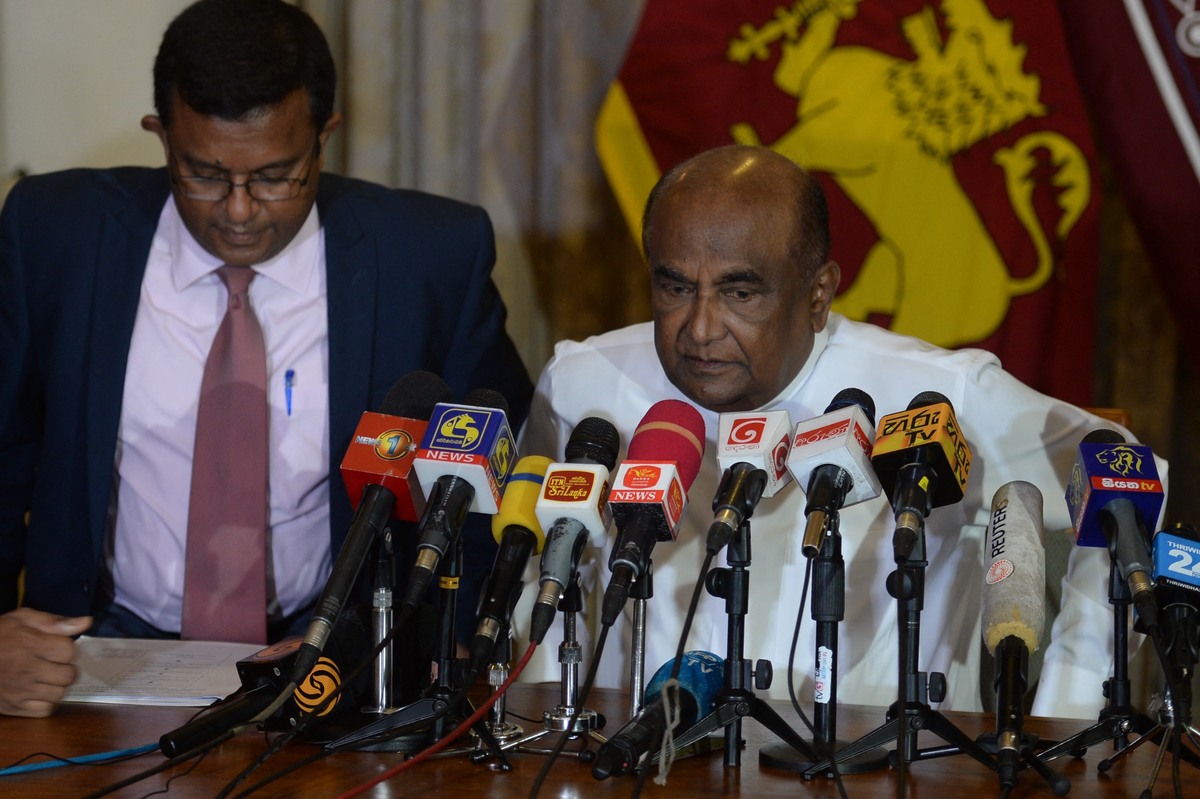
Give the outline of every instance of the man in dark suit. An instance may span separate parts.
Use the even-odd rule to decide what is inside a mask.
[[[248,296],[265,336],[271,453],[268,528],[268,618],[272,639],[301,629],[349,527],[352,510],[337,469],[363,410],[378,410],[393,382],[415,369],[441,374],[459,399],[472,388],[493,388],[508,399],[515,426],[524,415],[532,386],[504,328],[505,310],[489,275],[495,258],[491,225],[483,210],[445,199],[320,173],[329,138],[342,120],[332,109],[336,78],[325,38],[307,14],[279,0],[200,0],[168,27],[155,64],[155,115],[141,123],[164,144],[165,169],[74,170],[24,179],[11,191],[0,217],[0,608],[0,713],[47,716],[75,677],[72,638],[94,623],[99,634],[150,636],[179,634],[189,481],[201,373],[227,299],[217,268],[254,269]],[[16,611],[18,574],[24,569],[24,601]],[[487,545],[467,550],[489,564]],[[473,609],[477,586],[458,602]]]

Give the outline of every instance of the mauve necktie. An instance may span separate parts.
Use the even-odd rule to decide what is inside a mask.
[[[204,367],[197,419],[189,509],[181,636],[188,639],[266,643],[266,594],[265,541],[268,510],[268,424],[265,345],[261,327],[249,303],[248,287],[255,274],[251,268],[224,266],[217,271],[228,290],[228,305]]]

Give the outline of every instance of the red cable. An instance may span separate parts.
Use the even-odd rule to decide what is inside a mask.
[[[443,749],[473,726],[507,690],[528,663],[537,647],[537,643],[530,643],[525,654],[504,683],[472,714],[457,727],[441,739],[401,764],[386,771],[369,781],[338,795],[335,799],[350,799],[391,778],[405,769],[432,756]]]

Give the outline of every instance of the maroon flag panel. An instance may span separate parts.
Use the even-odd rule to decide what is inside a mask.
[[[1117,183],[1174,315],[1183,329],[1196,311],[1200,297],[1200,53],[1200,5],[1193,1],[1173,0],[1098,3],[1085,0],[1059,0],[1071,53],[1103,148],[1110,157]],[[1193,361],[1200,363],[1200,350],[1187,335]],[[1139,297],[1127,297],[1128,302],[1139,302]]]
[[[1098,202],[1092,139],[1055,4],[1010,0],[868,0],[803,0],[783,5],[776,0],[648,0],[640,28],[596,128],[602,161],[633,228],[654,178],[675,163],[706,148],[736,142],[764,144],[817,174],[830,198],[836,258],[844,274],[835,310],[943,345],[985,347],[997,353],[1010,371],[1041,391],[1084,405],[1091,402]]]

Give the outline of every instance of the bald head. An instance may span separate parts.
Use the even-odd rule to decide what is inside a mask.
[[[649,253],[657,222],[656,213],[660,204],[669,206],[671,197],[702,194],[746,204],[790,225],[786,236],[786,259],[796,266],[806,284],[829,259],[830,240],[828,210],[824,194],[818,182],[794,162],[769,148],[741,145],[729,145],[705,151],[676,165],[661,177],[649,195],[643,217],[642,234],[644,251]]]
[[[812,351],[815,334],[824,328],[840,274],[836,264],[828,260],[828,217],[822,193],[814,180],[796,165],[768,149],[736,146],[707,151],[666,173],[649,197],[644,220],[644,244],[649,268],[657,354],[669,380],[687,396],[705,408],[719,412],[751,410],[769,405],[802,369]]]

